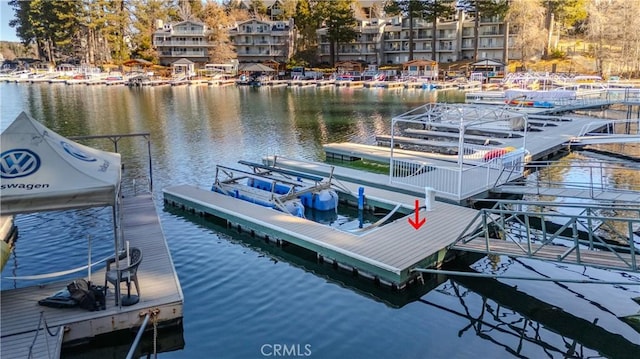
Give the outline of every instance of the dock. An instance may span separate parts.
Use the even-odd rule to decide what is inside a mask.
[[[477,210],[439,202],[434,203],[431,211],[420,209],[419,216],[426,219],[426,223],[417,230],[404,217],[372,229],[359,232],[345,231],[254,204],[190,185],[178,185],[163,189],[165,205],[173,206],[208,217],[213,217],[223,221],[226,226],[283,244],[290,243],[316,253],[318,261],[345,268],[380,283],[396,288],[402,288],[417,278],[411,269],[419,267],[436,267],[443,263],[447,252],[446,247],[454,242],[462,232],[463,226],[457,227],[450,224],[453,217],[465,224],[470,223],[477,214]],[[399,204],[405,214],[413,212],[416,199],[424,204],[424,196],[421,200],[415,196],[373,187],[365,189],[365,206],[385,206],[390,209]],[[341,186],[356,194],[361,184],[341,180]]]
[[[68,281],[1,291],[1,315],[2,319],[0,356],[4,358],[28,358],[30,350],[34,357],[59,357],[61,348],[65,344],[71,345],[82,342],[99,335],[139,327],[143,321],[145,314],[153,310],[158,310],[157,319],[162,326],[181,325],[183,313],[183,294],[159,220],[152,197],[151,194],[122,198],[123,225],[124,239],[129,242],[131,247],[139,247],[144,255],[137,274],[141,292],[139,303],[129,306],[114,306],[114,289],[111,285],[106,298],[106,309],[92,312],[78,307],[70,308],[53,308],[38,305],[38,301],[52,295],[67,286]],[[96,284],[102,285],[104,281],[104,269],[93,272],[92,277]],[[47,332],[46,327],[53,333],[60,327],[59,335],[52,336]],[[30,346],[38,333],[35,345]]]

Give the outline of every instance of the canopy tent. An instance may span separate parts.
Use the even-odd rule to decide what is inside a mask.
[[[121,173],[121,158],[119,154],[98,150],[72,141],[52,131],[23,112],[2,132],[0,139],[0,211],[3,215],[60,210],[112,206],[115,253],[119,252],[119,239],[123,237],[119,231],[119,204]],[[91,260],[89,252],[89,264]]]
[[[115,206],[120,188],[121,170],[121,160],[119,154],[102,151],[85,146],[70,140],[52,131],[22,112],[1,135],[0,144],[0,172],[1,178],[0,209],[3,214],[11,214],[103,206]]]

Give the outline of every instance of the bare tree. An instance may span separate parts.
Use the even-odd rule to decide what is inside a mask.
[[[235,22],[226,12],[224,7],[214,0],[208,0],[203,6],[201,13],[199,15],[204,24],[208,26],[208,41],[214,45],[209,51],[209,63],[226,63],[233,59],[237,58],[236,50],[230,40],[229,34],[229,30]]]
[[[514,34],[514,46],[520,53],[522,64],[526,69],[526,61],[533,57],[542,53],[546,44],[547,32],[544,25],[546,10],[541,4],[539,0],[513,0],[506,15],[506,21],[508,21],[511,27],[511,33]]]
[[[636,1],[614,0],[591,0],[588,6],[588,18],[586,24],[586,35],[593,44],[589,50],[596,62],[596,69],[600,75],[606,76],[615,70],[622,73],[637,72],[639,67],[640,36],[637,31],[629,31],[629,29],[640,29],[640,2]]]

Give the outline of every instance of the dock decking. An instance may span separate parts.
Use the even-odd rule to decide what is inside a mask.
[[[130,246],[140,248],[143,254],[143,259],[138,270],[138,280],[140,284],[140,301],[134,305],[120,308],[114,305],[114,290],[111,286],[106,299],[106,310],[91,312],[78,307],[62,309],[40,306],[38,301],[52,295],[67,286],[68,281],[1,291],[1,316],[2,320],[0,358],[26,358],[37,329],[41,311],[49,327],[54,331],[56,327],[65,327],[64,337],[60,339],[64,343],[78,341],[98,335],[140,326],[143,320],[141,314],[153,309],[159,309],[158,322],[181,322],[183,308],[183,294],[159,221],[153,200],[150,194],[124,198],[122,205],[123,220],[122,225],[125,240],[130,242]],[[48,336],[42,324],[37,342],[33,349],[37,354],[33,357],[54,357],[59,354],[61,348],[52,346],[56,339]],[[95,284],[102,285],[104,281],[104,269],[91,273]],[[47,352],[47,339],[49,345]]]
[[[543,196],[564,197],[572,198],[593,199],[601,201],[640,203],[640,192],[634,191],[594,189],[584,188],[558,188],[537,186],[509,185],[503,184],[492,189],[491,191],[497,193],[522,194]]]
[[[601,251],[596,252],[587,249],[579,251],[579,255],[576,250],[567,255],[568,247],[547,245],[532,244],[530,250],[531,252],[535,253],[535,259],[542,260],[547,260],[572,263],[610,269],[622,270],[626,271],[630,270],[629,263],[635,263],[631,255],[627,253],[617,253]],[[527,252],[522,250],[523,245],[519,245],[513,242],[495,239],[487,239],[478,237],[465,243],[461,242],[451,247],[454,249],[463,251],[480,253],[490,255],[504,255],[516,257],[528,257]],[[567,256],[562,260],[558,259]]]
[[[315,252],[322,258],[354,269],[390,285],[401,287],[415,275],[411,272],[411,268],[436,266],[443,261],[446,253],[445,248],[456,240],[464,228],[452,225],[452,217],[466,225],[472,221],[477,211],[469,208],[437,202],[431,211],[420,210],[420,218],[426,218],[426,223],[417,231],[404,217],[385,225],[357,234],[341,230],[217,193],[189,185],[179,185],[164,189],[165,204],[171,205],[224,219],[230,225],[276,239],[288,242]],[[405,207],[405,214],[413,208],[417,197],[377,188],[365,188],[365,196],[368,201],[386,202],[390,204],[399,203]],[[356,193],[360,184],[341,182],[349,190]]]

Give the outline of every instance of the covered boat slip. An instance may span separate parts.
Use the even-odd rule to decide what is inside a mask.
[[[114,303],[114,287],[110,286],[106,300],[106,310],[90,311],[77,307],[71,308],[52,308],[38,305],[38,301],[54,294],[58,291],[65,288],[69,281],[49,283],[45,285],[6,290],[1,291],[1,347],[0,357],[5,358],[27,358],[42,312],[49,328],[54,332],[57,327],[65,327],[63,342],[70,342],[120,330],[134,328],[141,325],[145,314],[151,310],[159,309],[158,322],[179,322],[183,315],[183,295],[159,221],[151,195],[143,195],[123,199],[123,217],[122,222],[124,237],[132,247],[140,248],[144,256],[137,273],[141,291],[139,303],[130,306],[117,307]],[[58,339],[47,334],[43,321],[34,349],[34,357],[46,357],[53,356],[53,342]],[[104,285],[104,269],[92,273],[92,280],[99,285]],[[47,343],[47,339],[50,352],[45,352]],[[126,296],[126,288],[122,294]],[[134,288],[132,294],[136,294]]]
[[[384,283],[401,287],[415,275],[411,272],[411,268],[436,266],[444,260],[447,246],[453,243],[477,214],[476,210],[438,202],[434,204],[431,211],[419,210],[420,218],[426,218],[426,223],[417,230],[404,217],[387,224],[357,233],[348,232],[237,199],[190,185],[179,185],[163,189],[165,204],[221,218],[229,225],[238,227],[259,235],[288,242],[315,252],[324,259],[349,267],[379,280]],[[424,203],[423,198],[375,188],[365,188],[365,197],[367,202],[387,203],[389,207],[399,204],[404,207],[404,212],[408,214],[413,208],[417,199]],[[340,181],[343,186],[356,193],[360,184]]]

